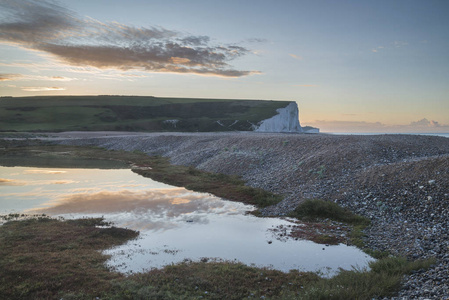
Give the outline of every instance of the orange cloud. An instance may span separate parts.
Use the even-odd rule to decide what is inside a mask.
[[[298,55],[292,54],[290,54],[288,55],[297,60],[303,60],[303,57]]]
[[[170,60],[175,64],[186,64],[190,63],[190,59],[186,58],[178,57],[171,57]]]
[[[39,92],[44,91],[57,91],[66,90],[66,88],[60,87],[22,87],[20,88],[24,91],[34,92],[35,91]]]
[[[58,170],[44,170],[36,169],[34,170],[27,170],[23,172],[26,174],[61,174],[66,173],[66,171]]]
[[[8,186],[17,186],[26,185],[25,183],[20,181],[14,180],[12,179],[0,178],[0,187],[1,185]]]
[[[21,75],[19,74],[0,74],[0,81],[10,81],[15,80],[21,77]]]

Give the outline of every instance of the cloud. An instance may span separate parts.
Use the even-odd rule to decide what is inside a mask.
[[[0,74],[0,81],[9,81],[16,80],[16,79],[21,77],[21,75],[19,74]]]
[[[399,48],[404,47],[409,45],[408,42],[400,41],[395,41],[391,43],[390,42],[389,46],[385,47],[383,46],[379,46],[372,49],[371,48],[371,52],[376,53],[377,53],[383,50],[390,50],[393,48]]]
[[[0,178],[0,186],[19,186],[26,185],[26,183],[12,179]]]
[[[58,81],[69,81],[76,80],[75,78],[71,78],[62,76],[35,76],[31,77],[31,76],[29,77],[33,79],[29,79],[32,80],[41,80]],[[28,77],[27,75],[26,79]]]
[[[0,178],[0,186],[20,186],[41,185],[52,185],[56,184],[58,185],[76,183],[76,181],[70,180],[31,180],[25,181],[27,180],[18,180],[12,179]]]
[[[301,85],[295,85],[293,86],[304,87],[316,87],[319,85],[311,84],[303,84]]]
[[[377,47],[372,49],[371,51],[375,53],[379,52],[381,50],[385,48],[383,46],[379,46]]]
[[[51,91],[59,91],[66,90],[66,88],[62,87],[22,87],[20,88],[24,91],[34,92]]]
[[[424,118],[420,120],[415,122],[411,122],[410,125],[410,126],[421,127],[431,127],[429,128],[441,127],[441,124],[438,122],[433,120],[429,121],[428,119]]]
[[[51,81],[68,81],[77,80],[76,78],[72,78],[61,76],[43,76],[33,75],[13,74],[0,74],[0,81],[19,81],[17,80],[24,81],[34,81],[38,80]]]
[[[32,170],[28,170],[24,171],[24,174],[62,174],[66,173],[66,171],[58,170],[46,170],[34,169]]]
[[[56,69],[61,67],[61,65],[53,62],[38,63],[30,62],[24,61],[26,62],[9,62],[1,61],[0,59],[0,66],[2,66],[12,68],[20,68],[24,69],[28,71],[32,71],[49,70]],[[1,39],[1,31],[0,33],[0,41]]]
[[[293,54],[290,54],[288,55],[297,60],[301,60],[304,58],[301,56]]]
[[[209,36],[184,35],[179,32],[157,27],[135,27],[115,22],[104,23],[91,18],[81,19],[73,12],[61,6],[47,1],[27,0],[18,2],[10,0],[0,4],[4,11],[0,27],[0,40],[10,44],[50,54],[69,65],[105,69],[130,70],[141,70],[149,72],[163,72],[184,73],[230,77],[238,77],[261,73],[256,71],[235,70],[229,65],[229,61],[250,53],[249,49],[236,45],[213,45]]]
[[[400,41],[395,41],[392,43],[395,48],[398,48],[403,47],[408,45],[408,42]]]
[[[251,43],[264,43],[268,42],[268,40],[263,38],[248,38],[250,39],[246,39],[245,41]]]

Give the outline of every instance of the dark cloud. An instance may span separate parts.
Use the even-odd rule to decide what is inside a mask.
[[[180,39],[180,42],[186,45],[192,45],[196,46],[200,45],[205,46],[210,42],[210,38],[207,36],[190,36]]]
[[[68,34],[81,26],[81,21],[73,17],[70,11],[59,6],[45,1],[28,1],[6,0],[0,3],[3,11],[2,20],[0,24],[0,38],[5,41],[16,43],[23,45],[31,45],[45,41],[49,42],[61,38],[67,38]]]
[[[139,28],[113,22],[104,23],[90,18],[81,19],[73,12],[56,4],[45,1],[26,0],[28,1],[7,0],[0,3],[3,12],[0,23],[0,40],[24,47],[49,53],[69,64],[79,66],[92,66],[98,68],[112,68],[122,70],[136,69],[157,72],[192,73],[203,75],[213,75],[231,77],[238,77],[253,74],[259,72],[234,70],[229,64],[230,61],[249,52],[246,48],[236,45],[213,45],[208,36],[187,36],[175,31],[157,27]]]

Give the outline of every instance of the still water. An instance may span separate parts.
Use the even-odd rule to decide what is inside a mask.
[[[52,216],[61,216],[65,218],[102,217],[118,226],[137,230],[141,233],[139,238],[105,252],[113,256],[107,263],[121,272],[139,272],[187,260],[221,259],[242,262],[249,265],[265,266],[284,271],[295,269],[306,271],[319,271],[325,276],[331,276],[341,268],[350,269],[354,266],[361,268],[366,267],[371,258],[356,248],[344,245],[326,246],[307,241],[278,240],[270,229],[277,226],[292,224],[287,220],[272,218],[259,218],[246,214],[255,207],[236,202],[227,201],[209,194],[199,193],[153,181],[136,174],[128,169],[99,169],[24,167],[0,167],[0,214],[17,213],[38,214],[44,213]]]

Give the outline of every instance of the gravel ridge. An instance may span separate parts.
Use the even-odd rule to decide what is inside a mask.
[[[174,164],[189,165],[206,171],[241,175],[248,185],[285,195],[284,200],[275,206],[269,207],[261,211],[265,215],[284,216],[306,198],[320,198],[333,201],[371,219],[372,224],[367,231],[366,243],[373,249],[385,250],[414,259],[436,257],[438,262],[428,270],[416,272],[404,278],[402,288],[397,297],[390,299],[449,299],[449,138],[432,136],[404,135],[376,135],[362,136],[352,135],[248,133],[86,133],[69,133],[49,134],[48,140],[65,145],[92,145],[114,150],[141,151],[149,154],[169,157]]]

